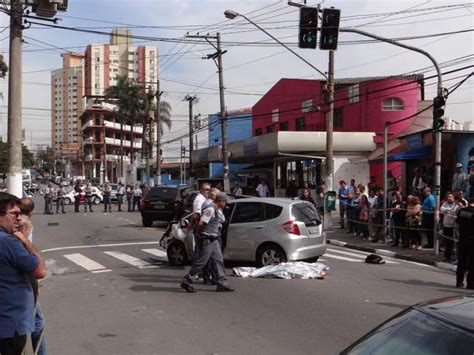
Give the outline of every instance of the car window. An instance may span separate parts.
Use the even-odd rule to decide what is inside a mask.
[[[472,354],[472,349],[474,349],[474,336],[468,332],[423,313],[416,310],[411,310],[387,322],[362,339],[348,350],[341,354],[402,354],[406,355],[425,354],[438,355],[461,354]]]
[[[227,203],[225,208],[224,209],[224,214],[226,221],[229,221],[233,211],[235,207],[235,204],[233,203]]]
[[[184,188],[180,190],[181,199],[185,199],[185,198],[190,195],[189,194],[191,190],[190,188]]]
[[[177,190],[176,188],[152,188],[148,193],[146,197],[149,199],[150,198],[163,198],[175,200],[176,196]]]
[[[307,225],[317,225],[321,224],[320,218],[315,208],[312,204],[308,203],[298,203],[291,206],[291,214],[295,221],[299,221],[303,222]]]
[[[235,211],[232,217],[231,224],[239,223],[250,223],[255,222],[264,221],[264,204],[259,202],[244,202],[240,203],[236,203]]]
[[[266,203],[265,204],[265,220],[273,219],[278,217],[281,213],[283,209],[283,207],[277,205]]]

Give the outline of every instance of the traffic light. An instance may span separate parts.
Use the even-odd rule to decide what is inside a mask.
[[[299,48],[310,48],[315,49],[317,46],[317,33],[318,13],[318,9],[311,7],[301,7],[300,10],[299,35]]]
[[[433,131],[437,131],[441,130],[444,126],[445,122],[443,118],[444,114],[444,107],[446,103],[445,98],[442,96],[438,96],[434,98],[433,103]]]
[[[182,146],[181,149],[181,157],[185,157],[186,155],[186,147]]]
[[[340,9],[328,8],[330,9],[323,9],[321,29],[320,40],[320,50],[336,50],[337,48],[339,27],[340,17]]]

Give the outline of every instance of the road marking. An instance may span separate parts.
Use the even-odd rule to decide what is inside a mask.
[[[111,270],[91,259],[79,253],[75,253],[77,254],[68,254],[63,256],[79,266],[93,273],[109,272]]]
[[[137,267],[141,269],[148,268],[157,268],[160,266],[154,265],[145,261],[124,253],[119,251],[105,251],[104,253],[131,265]]]
[[[41,250],[42,253],[53,251],[66,250],[80,249],[97,248],[104,248],[120,246],[142,245],[151,245],[153,244],[158,245],[159,243],[158,241],[155,241],[151,242],[142,242],[120,243],[108,244],[88,245],[76,246],[72,246],[53,248]]]
[[[143,249],[141,250],[147,253],[151,254],[158,257],[158,258],[168,260],[167,257],[167,253],[164,251],[159,249],[153,248],[155,249]]]
[[[344,251],[337,249],[332,249],[331,247],[330,251],[333,252],[340,254],[348,255],[349,256],[361,257],[365,257],[371,253],[357,253]]]
[[[335,259],[348,261],[353,262],[363,262],[363,260],[361,259],[357,259],[349,258],[341,256],[339,256],[331,254],[326,253],[325,252],[324,257],[327,257]]]

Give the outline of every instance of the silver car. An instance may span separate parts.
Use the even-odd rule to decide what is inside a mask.
[[[314,262],[326,252],[326,236],[322,229],[321,220],[314,206],[310,203],[305,201],[282,198],[244,198],[228,203],[225,212],[227,223],[224,227],[223,234],[224,259],[256,262],[261,266],[288,261],[303,260]],[[167,249],[168,258],[171,264],[180,265],[187,261],[192,259],[192,243],[186,240],[189,236],[183,227],[185,223],[181,222],[169,228],[169,235],[165,235],[160,244]]]

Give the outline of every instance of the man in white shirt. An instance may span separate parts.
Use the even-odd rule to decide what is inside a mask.
[[[268,197],[269,193],[269,189],[267,183],[266,185],[266,181],[262,179],[260,183],[257,187],[256,190],[258,198],[259,197]]]
[[[243,193],[242,188],[240,186],[239,182],[235,182],[235,186],[232,192],[235,197],[241,196]]]
[[[208,183],[203,183],[200,188],[200,192],[196,197],[193,203],[193,213],[192,217],[191,222],[188,226],[189,229],[192,229],[199,219],[201,215],[202,210],[202,206],[206,201],[208,199],[208,195],[210,190],[210,184]]]

